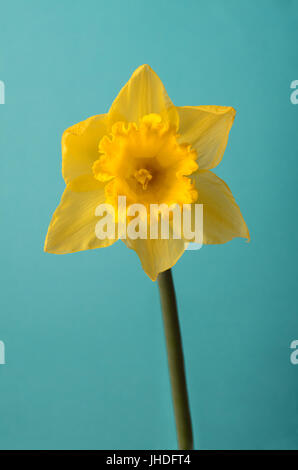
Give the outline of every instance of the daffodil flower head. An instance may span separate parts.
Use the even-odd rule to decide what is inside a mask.
[[[128,205],[135,203],[140,203],[148,206],[154,203],[159,204],[164,203],[169,205],[174,204],[192,203],[196,201],[198,196],[194,184],[188,176],[198,169],[198,165],[196,161],[197,153],[188,144],[179,144],[175,127],[167,122],[163,122],[160,114],[149,114],[141,118],[140,124],[120,122],[114,123],[110,136],[104,136],[99,143],[100,158],[94,162],[92,169],[94,178],[101,182],[107,182],[105,188],[106,200],[117,207],[117,196],[126,196]]]
[[[153,205],[182,206],[187,205],[194,214],[196,203],[203,204],[204,210],[203,243],[208,244],[224,243],[235,237],[249,238],[248,230],[240,211],[227,185],[211,171],[221,160],[228,141],[228,137],[235,115],[235,110],[231,107],[211,106],[175,107],[169,98],[160,79],[147,64],[137,69],[114,101],[108,113],[92,117],[71,127],[64,132],[62,140],[62,172],[67,186],[50,224],[45,244],[45,251],[61,254],[108,246],[120,238],[117,230],[112,238],[98,239],[95,228],[97,222],[96,209],[99,204],[108,204],[115,208],[115,222],[119,224],[118,200],[125,196],[127,209],[135,203],[148,209]],[[146,272],[153,281],[159,273],[173,266],[185,251],[185,239],[173,236],[166,239],[160,238],[123,238],[126,245],[136,251]]]

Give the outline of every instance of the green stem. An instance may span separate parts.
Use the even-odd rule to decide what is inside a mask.
[[[193,449],[193,440],[191,418],[189,406],[185,373],[182,343],[178,315],[174,285],[170,268],[169,270],[162,272],[158,275],[158,281],[163,318],[167,349],[168,361],[171,383],[177,435],[179,450],[189,450]]]

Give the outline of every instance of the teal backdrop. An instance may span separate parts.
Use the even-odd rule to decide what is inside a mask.
[[[291,342],[298,339],[297,295],[297,236],[298,106],[291,103],[291,82],[298,79],[298,2],[294,0],[143,1],[12,0],[0,4],[0,78],[5,84],[5,104],[0,106],[0,200],[1,220],[0,243],[0,340],[5,343],[6,365],[0,365],[0,449],[146,449],[175,448],[176,440],[162,322],[157,287],[143,272],[136,254],[119,242],[110,248],[62,256],[43,253],[43,245],[50,219],[64,189],[61,173],[61,135],[65,128],[92,115],[106,112],[120,89],[139,65],[147,62],[158,73],[175,105],[217,104],[235,106],[237,114],[224,158],[214,172],[227,182],[240,206],[251,233],[251,243],[238,239],[224,245],[204,247],[200,250],[186,253],[173,269],[179,304],[196,447],[203,449],[298,449],[298,366],[290,363]]]

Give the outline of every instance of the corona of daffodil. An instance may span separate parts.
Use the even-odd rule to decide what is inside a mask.
[[[100,240],[94,231],[97,221],[96,208],[99,204],[108,203],[116,207],[118,196],[125,196],[128,204],[140,203],[146,206],[153,204],[203,204],[203,244],[219,244],[227,242],[235,237],[249,238],[247,226],[228,186],[210,170],[217,166],[221,160],[227,144],[229,133],[236,113],[232,107],[212,106],[177,107],[173,105],[160,79],[147,64],[137,69],[114,101],[108,113],[94,116],[67,129],[62,136],[62,171],[66,186],[62,199],[52,218],[45,243],[45,251],[60,254],[109,246],[118,238]],[[138,254],[144,270],[153,281],[159,273],[171,268],[185,251],[185,239],[178,239],[128,239],[122,240]]]

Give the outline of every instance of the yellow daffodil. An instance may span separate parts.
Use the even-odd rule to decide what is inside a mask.
[[[60,254],[108,246],[115,242],[117,237],[101,240],[96,236],[95,227],[97,220],[95,213],[98,204],[108,203],[116,207],[118,196],[126,196],[127,204],[140,203],[146,206],[153,204],[203,204],[203,244],[222,244],[236,237],[249,238],[247,226],[228,186],[210,170],[217,166],[221,160],[228,141],[228,137],[235,115],[235,110],[231,107],[212,106],[176,107],[170,100],[160,79],[147,64],[137,69],[114,101],[108,113],[94,116],[71,127],[64,132],[62,139],[62,173],[67,186],[50,224],[45,244],[45,251]],[[160,273],[172,267],[185,251],[185,239],[128,239],[122,240],[138,254],[144,270],[153,281]]]

